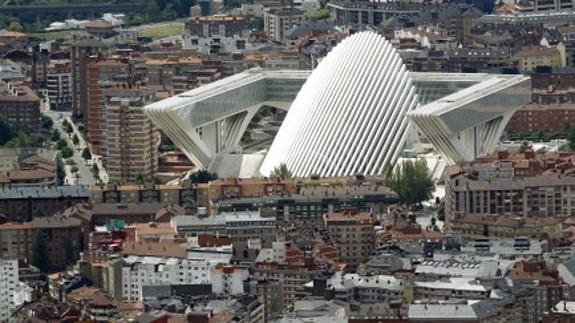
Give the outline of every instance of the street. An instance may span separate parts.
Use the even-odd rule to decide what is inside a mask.
[[[102,166],[100,156],[92,155],[92,159],[87,161],[81,156],[84,149],[87,146],[85,141],[75,124],[71,120],[71,112],[65,112],[48,110],[49,104],[45,104],[42,110],[43,114],[51,118],[54,123],[53,126],[59,133],[61,137],[73,151],[73,157],[64,160],[66,176],[63,184],[76,184],[93,185],[95,182],[91,169],[94,162],[99,167],[99,177],[105,184],[108,180],[108,176]],[[63,121],[66,120],[72,125],[74,131],[70,136],[65,130],[63,126]],[[75,133],[79,137],[79,142],[77,146],[73,144],[72,138]],[[73,166],[77,166],[78,170],[77,174],[73,174],[71,170]],[[72,160],[76,165],[68,165],[66,160]]]

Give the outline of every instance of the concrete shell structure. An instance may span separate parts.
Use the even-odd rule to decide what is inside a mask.
[[[262,174],[268,175],[281,163],[285,163],[292,173],[297,176],[345,176],[359,173],[367,175],[380,174],[396,159],[403,148],[409,123],[406,117],[407,112],[416,108],[418,103],[415,89],[399,55],[385,38],[375,33],[364,32],[355,34],[345,39],[324,58],[308,79],[291,105],[290,110],[265,159],[260,170]]]
[[[418,131],[421,137],[432,144],[448,163],[473,160],[477,156],[493,150],[511,114],[518,108],[530,101],[530,80],[527,76],[517,75],[406,72],[399,56],[388,42],[382,37],[370,32],[362,32],[349,37],[332,50],[313,71],[252,69],[146,106],[144,111],[161,130],[165,132],[198,168],[207,168],[213,171],[232,168],[228,152],[236,150],[249,123],[262,105],[273,106],[289,112],[261,166],[254,164],[252,168],[259,169],[261,174],[268,175],[280,164],[285,163],[295,176],[321,175],[326,176],[384,174],[387,167],[392,165],[403,148],[408,133]]]

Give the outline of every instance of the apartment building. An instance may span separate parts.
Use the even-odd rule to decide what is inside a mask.
[[[228,53],[245,50],[250,32],[250,26],[248,20],[243,16],[216,16],[207,16],[193,17],[185,23],[186,33],[184,36],[184,47],[196,50],[202,54],[217,54]]]
[[[115,90],[116,97],[112,91],[106,91],[109,96],[105,101],[105,114],[102,120],[105,137],[102,142],[100,151],[109,177],[111,181],[130,181],[140,177],[149,178],[155,175],[158,169],[158,154],[157,149],[160,139],[159,134],[151,120],[146,117],[143,112],[143,106],[152,101],[154,92],[150,90],[135,89]]]
[[[13,83],[11,84],[0,84],[0,120],[9,125],[22,127],[31,133],[37,133],[40,128],[40,99],[29,86]]]
[[[18,260],[1,259],[0,262],[0,321],[5,322],[12,322],[12,311],[16,308],[15,299],[15,294],[19,287]]]
[[[48,265],[51,270],[63,269],[78,257],[79,253],[83,250],[84,236],[87,230],[82,221],[78,219],[60,215],[47,217],[35,218],[28,222],[7,222],[0,225],[0,258],[10,258],[22,260],[31,259],[33,241],[38,238],[38,235],[43,235],[45,243],[45,254],[48,261]]]
[[[281,42],[286,41],[290,30],[299,25],[307,19],[303,11],[296,8],[284,7],[286,8],[274,8],[264,11],[264,31],[270,40]]]
[[[50,62],[47,68],[46,83],[47,94],[49,101],[51,110],[60,111],[70,111],[72,108],[72,68],[69,60],[56,60]]]
[[[247,268],[240,268],[226,265],[220,266],[221,260],[217,258],[209,259],[181,259],[170,257],[150,257],[128,256],[123,258],[122,263],[122,299],[130,301],[143,301],[143,296],[142,291],[144,286],[202,285],[211,285],[213,293],[217,294],[232,295],[239,295],[244,293],[243,283],[248,279],[249,275]]]
[[[96,56],[99,54],[106,53],[109,49],[109,45],[98,40],[94,39],[82,39],[71,45],[71,58],[72,80],[72,102],[73,116],[86,124],[88,115],[88,99],[87,94],[88,84],[93,84],[88,82],[87,66],[91,59],[90,57]]]
[[[326,273],[330,275],[328,266],[318,261],[311,255],[307,255],[296,247],[284,242],[273,242],[271,248],[263,248],[258,255],[255,261],[255,267],[254,280],[267,280],[278,283],[281,287],[283,304],[283,308],[293,304],[296,299],[296,294],[305,284],[314,279],[319,279],[325,276]]]
[[[196,201],[196,197],[202,193],[198,191],[198,187],[188,182],[177,185],[117,185],[111,184],[99,186],[92,186],[90,189],[90,201],[93,205],[100,204],[127,204],[147,202],[157,202],[165,205],[172,204],[194,207]]]
[[[131,69],[130,65],[127,61],[113,58],[103,59],[92,58],[86,66],[86,80],[88,84],[86,90],[86,116],[85,118],[88,131],[88,139],[91,145],[92,151],[96,154],[101,154],[102,147],[105,143],[106,134],[104,128],[105,123],[106,105],[105,89],[116,89],[119,87],[124,89],[128,87]]]
[[[75,204],[88,201],[89,193],[88,187],[83,185],[73,186],[32,186],[0,187],[0,213],[5,216],[6,221],[30,221],[33,216],[49,216],[57,212],[63,211]]]
[[[235,212],[225,212],[216,216],[204,217],[195,217],[184,215],[178,215],[172,218],[171,223],[178,233],[188,236],[196,236],[202,233],[220,234],[228,237],[234,242],[245,242],[249,240],[256,239],[263,241],[276,241],[277,222],[275,217],[263,217],[259,211],[237,211]]]
[[[478,179],[468,176],[463,172],[450,177],[446,186],[446,220],[451,221],[470,214],[483,215],[498,215],[517,216],[525,218],[565,217],[575,215],[575,178],[550,172],[528,177],[501,177],[503,173],[497,171],[498,177]]]
[[[521,50],[514,55],[512,59],[520,72],[534,72],[539,67],[550,67],[553,71],[564,67],[561,56],[561,52],[557,48],[537,47],[530,47]]]
[[[352,209],[349,209],[342,212],[329,212],[324,215],[324,224],[337,251],[339,261],[346,263],[351,267],[355,267],[367,260],[374,250],[375,238],[375,234],[373,226],[373,215],[368,212],[358,212]]]

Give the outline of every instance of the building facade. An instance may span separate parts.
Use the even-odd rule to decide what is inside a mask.
[[[373,215],[367,212],[357,213],[353,210],[344,210],[343,212],[337,213],[328,213],[324,215],[324,224],[326,227],[337,251],[339,261],[346,263],[351,267],[355,267],[368,259],[374,250],[375,240],[375,233],[373,227]]]

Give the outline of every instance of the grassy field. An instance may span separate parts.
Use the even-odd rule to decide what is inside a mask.
[[[181,22],[171,22],[169,23],[164,23],[146,26],[141,27],[137,29],[139,37],[149,37],[155,40],[171,36],[181,35],[184,31],[184,24]]]
[[[181,35],[184,31],[184,24],[181,22],[174,21],[176,22],[157,23],[159,24],[145,25],[140,27],[136,27],[137,32],[139,37],[149,37],[154,40],[163,38],[171,36]],[[44,40],[49,40],[64,39],[65,35],[74,31],[52,31],[50,32],[44,32],[28,33],[28,37]]]
[[[28,33],[28,37],[33,38],[37,38],[43,40],[50,41],[48,40],[64,39],[65,35],[71,31],[52,31],[50,32],[46,32]]]

